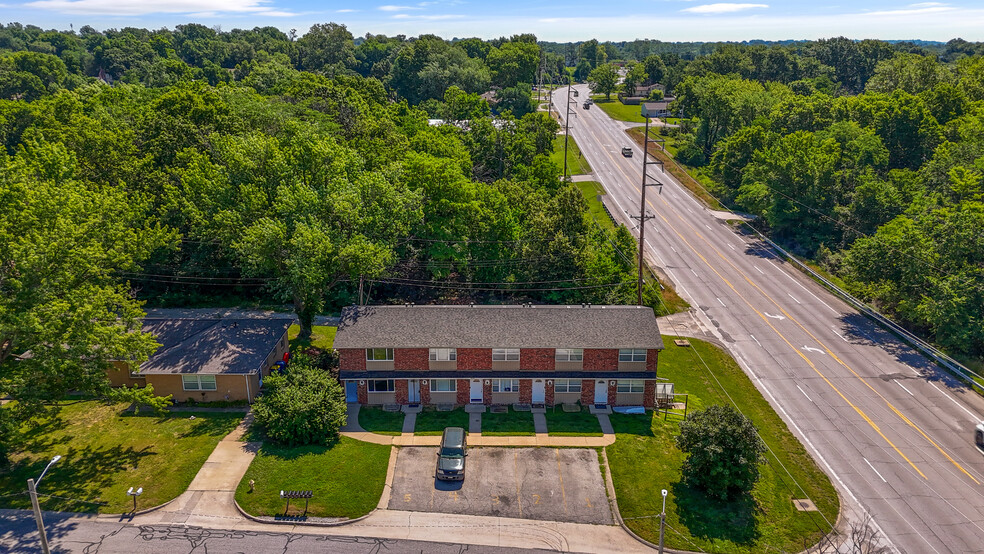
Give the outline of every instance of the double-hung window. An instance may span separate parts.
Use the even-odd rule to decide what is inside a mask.
[[[431,392],[452,392],[456,391],[456,380],[452,379],[431,379],[430,383],[431,387],[430,388]]]
[[[394,350],[391,348],[371,348],[366,350],[366,361],[394,361]]]
[[[216,379],[216,375],[182,375],[182,379],[183,389],[187,391],[213,391],[217,390]]]
[[[617,392],[622,393],[640,393],[644,392],[644,380],[631,379],[627,380],[617,380]]]
[[[456,361],[456,348],[429,348],[429,361]]]
[[[647,353],[646,349],[619,349],[619,362],[645,362]]]
[[[395,380],[368,380],[368,392],[395,392]]]
[[[583,361],[583,349],[555,349],[555,361],[562,362],[579,362]]]
[[[492,351],[492,361],[520,361],[520,349],[514,348],[494,348]]]
[[[558,393],[565,393],[569,392],[573,393],[577,393],[581,392],[581,379],[554,379],[554,390]]]
[[[519,392],[519,379],[492,379],[492,393],[503,392]]]

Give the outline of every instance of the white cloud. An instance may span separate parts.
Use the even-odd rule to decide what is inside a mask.
[[[389,5],[383,5],[376,8],[381,11],[394,12],[398,11],[417,10],[422,9],[418,7],[409,6]]]
[[[937,2],[922,2],[918,3],[910,4],[909,7],[914,8],[939,7],[937,6],[946,6],[948,5],[943,3]]]
[[[287,17],[297,15],[290,12],[275,9],[268,5],[268,0],[38,0],[23,4],[24,6],[72,14],[97,15],[142,15],[158,13],[185,14],[207,17],[214,17],[220,14],[245,14],[257,16]]]
[[[768,4],[736,3],[715,3],[713,4],[707,4],[681,10],[685,12],[701,14],[715,14],[732,13],[751,9],[768,8]]]
[[[932,2],[912,4],[905,8],[893,10],[886,10],[869,12],[865,12],[861,15],[872,16],[901,16],[920,15],[951,11],[956,9],[945,4]]]
[[[393,16],[393,19],[413,20],[436,21],[458,19],[463,18],[463,15],[452,14],[430,15],[397,14]]]
[[[360,10],[352,9],[340,9],[335,11],[335,13],[354,13],[359,11]]]

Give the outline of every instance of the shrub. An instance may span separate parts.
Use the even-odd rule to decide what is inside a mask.
[[[255,422],[271,440],[286,446],[294,446],[312,444],[328,444],[337,440],[340,428],[346,420],[346,408],[343,391],[339,383],[326,372],[314,366],[308,356],[296,355],[285,375],[271,375],[264,380],[264,393],[253,406]]]
[[[751,491],[759,477],[759,464],[764,462],[765,445],[759,436],[752,421],[730,406],[713,405],[704,410],[691,413],[680,425],[680,435],[676,438],[677,448],[689,454],[682,467],[683,480],[687,484],[700,489],[710,496],[725,500]]]

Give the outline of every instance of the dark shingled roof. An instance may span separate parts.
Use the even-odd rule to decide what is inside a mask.
[[[292,319],[172,319],[146,318],[143,322],[142,331],[154,334],[161,346],[140,368],[141,374],[247,374],[256,373],[292,323]]]
[[[421,348],[425,347],[488,348],[635,348],[660,349],[664,347],[654,312],[651,308],[632,306],[537,305],[529,307],[518,305],[500,305],[449,306],[427,305],[399,306],[350,306],[343,310],[334,343],[334,348]]]

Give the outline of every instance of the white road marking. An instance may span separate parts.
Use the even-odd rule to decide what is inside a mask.
[[[694,213],[693,210],[688,207],[687,209],[689,211],[687,212]]]
[[[780,320],[782,320],[787,319],[783,316],[779,315],[773,315],[767,312],[763,312],[763,314],[769,318]]]
[[[696,276],[694,277],[699,277],[699,276],[695,270],[691,268],[691,272]]]
[[[869,466],[883,482],[887,483],[887,481],[873,466],[866,458],[863,458],[864,460]]]
[[[762,345],[754,335],[750,335],[750,337],[760,346],[758,347],[762,347]]]
[[[803,389],[798,386],[800,385],[797,385],[797,387],[800,391],[808,400],[808,401],[812,402],[812,400]]]
[[[728,245],[732,250],[736,250],[734,246],[729,243]]]
[[[759,267],[755,266],[753,266],[758,272],[764,275],[764,273]]]
[[[956,405],[971,416],[975,422],[979,422],[982,418],[978,415],[973,413],[948,394],[934,384],[935,383],[930,382],[929,384],[936,389],[947,398]]]
[[[914,394],[908,389],[906,387],[896,380],[894,382],[900,386],[904,390],[912,396],[914,397]]]
[[[725,303],[719,298],[717,298],[718,302],[723,306],[726,307]]]
[[[673,246],[670,246],[670,248],[674,253],[678,253],[677,252]]]
[[[797,304],[801,304],[801,302],[790,294],[791,293],[787,293],[788,296],[794,300]]]
[[[830,306],[802,284],[791,275],[781,270],[780,268],[770,261],[767,262],[772,265],[778,269],[801,288],[807,292],[826,307],[834,313],[839,315],[842,314]]]
[[[711,229],[711,227],[707,224],[705,222],[705,226],[707,229]]]
[[[832,327],[832,328],[837,336],[838,336],[845,342],[850,342],[844,335],[837,331],[835,327]]]
[[[811,347],[804,345],[801,350],[812,352],[824,353],[824,351],[820,349]]]

